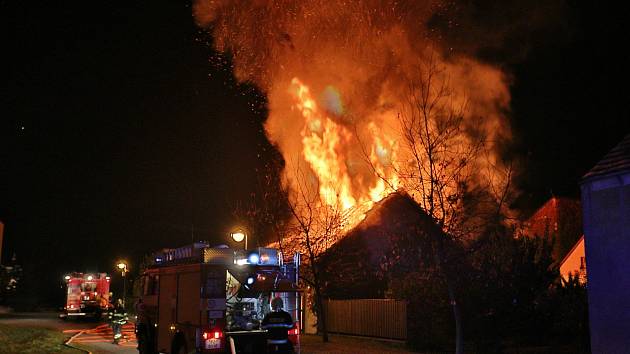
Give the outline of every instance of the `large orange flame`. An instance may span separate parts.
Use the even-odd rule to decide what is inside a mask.
[[[507,79],[500,69],[463,55],[456,56],[425,26],[440,7],[441,1],[389,0],[338,1],[308,0],[207,1],[197,0],[195,4],[195,17],[199,24],[211,27],[216,50],[232,54],[235,75],[239,80],[253,82],[268,96],[269,116],[265,124],[267,136],[280,150],[285,160],[286,183],[292,194],[298,193],[301,181],[309,183],[323,205],[342,209],[352,215],[346,229],[356,224],[373,204],[395,190],[407,187],[406,171],[413,170],[413,156],[401,137],[399,115],[410,100],[410,82],[416,82],[427,62],[435,62],[441,72],[433,78],[438,83],[446,83],[453,89],[448,99],[456,105],[466,102],[468,108],[464,120],[469,127],[485,132],[489,141],[498,141],[509,135],[505,117],[510,101]],[[491,149],[488,161],[474,161],[473,166],[479,169],[496,162],[496,153]]]
[[[381,178],[375,179],[373,185],[363,191],[354,187],[353,180],[347,165],[347,157],[341,149],[345,146],[355,144],[360,144],[350,129],[337,123],[324,112],[320,110],[308,87],[297,78],[292,78],[290,91],[295,101],[294,105],[304,118],[304,123],[301,131],[302,141],[302,156],[309,166],[311,171],[315,176],[318,187],[321,202],[333,208],[339,207],[348,214],[348,219],[345,223],[345,229],[350,228],[364,217],[363,211],[371,208],[373,202],[377,202],[396,189],[398,185],[398,177],[390,173],[387,167],[395,161],[395,151],[396,145],[394,140],[385,136],[372,121],[368,126],[373,138],[373,143],[369,149],[369,160],[371,166]]]

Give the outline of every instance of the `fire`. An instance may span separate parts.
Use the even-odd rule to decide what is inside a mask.
[[[293,78],[292,84],[297,102],[296,106],[304,118],[304,127],[301,132],[303,146],[302,155],[318,178],[320,195],[323,202],[330,206],[340,206],[345,210],[349,209],[356,205],[356,201],[351,192],[351,182],[343,161],[336,150],[342,140],[345,141],[351,139],[351,134],[345,128],[338,125],[318,111],[317,106],[310,94],[308,87],[301,83],[298,78]]]
[[[295,101],[294,107],[303,115],[304,123],[301,131],[302,143],[302,149],[301,153],[317,180],[321,202],[333,208],[340,208],[349,215],[344,228],[350,228],[363,219],[364,215],[361,211],[368,210],[374,202],[378,202],[398,187],[398,178],[389,174],[386,170],[395,155],[395,141],[382,135],[374,123],[370,123],[370,131],[374,138],[374,143],[370,149],[369,156],[370,164],[382,178],[375,180],[373,186],[363,193],[353,186],[353,178],[347,166],[346,157],[341,149],[345,146],[358,143],[350,129],[337,123],[324,112],[320,110],[308,87],[297,78],[292,78],[290,92]],[[385,181],[388,176],[391,180]]]
[[[447,100],[459,106],[466,101],[467,109],[464,119],[467,131],[482,131],[490,141],[500,141],[510,136],[505,113],[509,108],[508,80],[501,69],[460,53],[456,55],[428,27],[433,15],[440,9],[440,1],[328,1],[318,0],[250,1],[244,2],[221,0],[216,1],[196,0],[193,14],[200,25],[211,29],[216,50],[232,54],[234,74],[240,80],[254,83],[267,95],[269,112],[265,127],[266,135],[279,149],[285,160],[285,182],[292,195],[300,195],[300,183],[308,183],[322,204],[331,208],[338,208],[349,215],[345,229],[354,226],[374,204],[397,189],[414,190],[412,170],[425,167],[414,164],[413,153],[402,135],[399,116],[415,93],[409,82],[417,82],[427,62],[434,62],[441,70],[431,78],[439,85],[444,82],[452,88]],[[479,160],[470,165],[478,171],[496,162],[498,153],[491,149],[487,162]],[[461,145],[448,148],[466,150],[467,140],[462,136]]]
[[[375,186],[369,190],[370,199],[374,202],[380,201],[391,191],[387,188],[395,190],[399,188],[399,179],[398,175],[394,173],[397,169],[397,154],[398,146],[396,142],[393,138],[389,138],[383,135],[374,122],[370,122],[368,125],[369,130],[374,139],[374,143],[370,152],[370,165],[374,168],[375,172],[379,178]]]

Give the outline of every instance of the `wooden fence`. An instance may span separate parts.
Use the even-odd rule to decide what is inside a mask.
[[[406,340],[407,336],[406,305],[404,301],[391,300],[387,299],[357,299],[355,300],[324,300],[324,308],[328,331],[334,333],[373,337],[401,340]]]

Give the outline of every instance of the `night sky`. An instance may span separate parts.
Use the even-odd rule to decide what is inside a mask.
[[[123,256],[136,263],[142,255],[159,248],[184,245],[193,238],[224,243],[234,222],[231,210],[254,191],[256,173],[274,153],[261,128],[265,118],[264,99],[250,87],[235,84],[228,65],[217,65],[206,34],[195,27],[188,1],[65,1],[55,4],[1,1],[3,63],[0,138],[0,218],[5,224],[3,263],[15,252],[29,279],[28,289],[39,292],[58,284],[65,271],[112,271],[115,260]],[[553,195],[579,197],[578,179],[630,131],[630,111],[628,102],[629,56],[624,49],[630,41],[623,11],[584,0],[563,3],[559,24],[536,27],[529,36],[502,39],[503,49],[477,48],[479,57],[501,65],[512,74],[512,110],[510,114],[514,140],[505,152],[518,160],[523,172],[515,180],[521,195],[514,206],[527,213]],[[502,12],[488,13],[488,18],[502,17]],[[480,6],[490,12],[498,9]]]

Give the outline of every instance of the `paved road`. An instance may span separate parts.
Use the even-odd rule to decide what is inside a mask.
[[[94,354],[109,354],[113,353],[126,354],[137,354],[137,344],[134,331],[133,324],[129,323],[123,326],[123,333],[126,337],[126,339],[121,340],[118,345],[112,344],[113,336],[112,329],[107,323],[101,322],[75,321],[64,321],[58,318],[58,313],[6,313],[0,314],[0,324],[6,324],[14,326],[35,327],[40,327],[54,329],[73,337],[69,345],[76,347],[92,352]]]
[[[131,322],[123,326],[123,337],[118,344],[112,344],[113,335],[112,328],[107,324],[101,324],[89,329],[78,330],[74,329],[65,330],[64,333],[73,334],[77,334],[72,339],[69,344],[79,348],[88,350],[95,354],[108,354],[112,353],[129,354],[137,354],[137,344],[134,331],[134,326]]]

